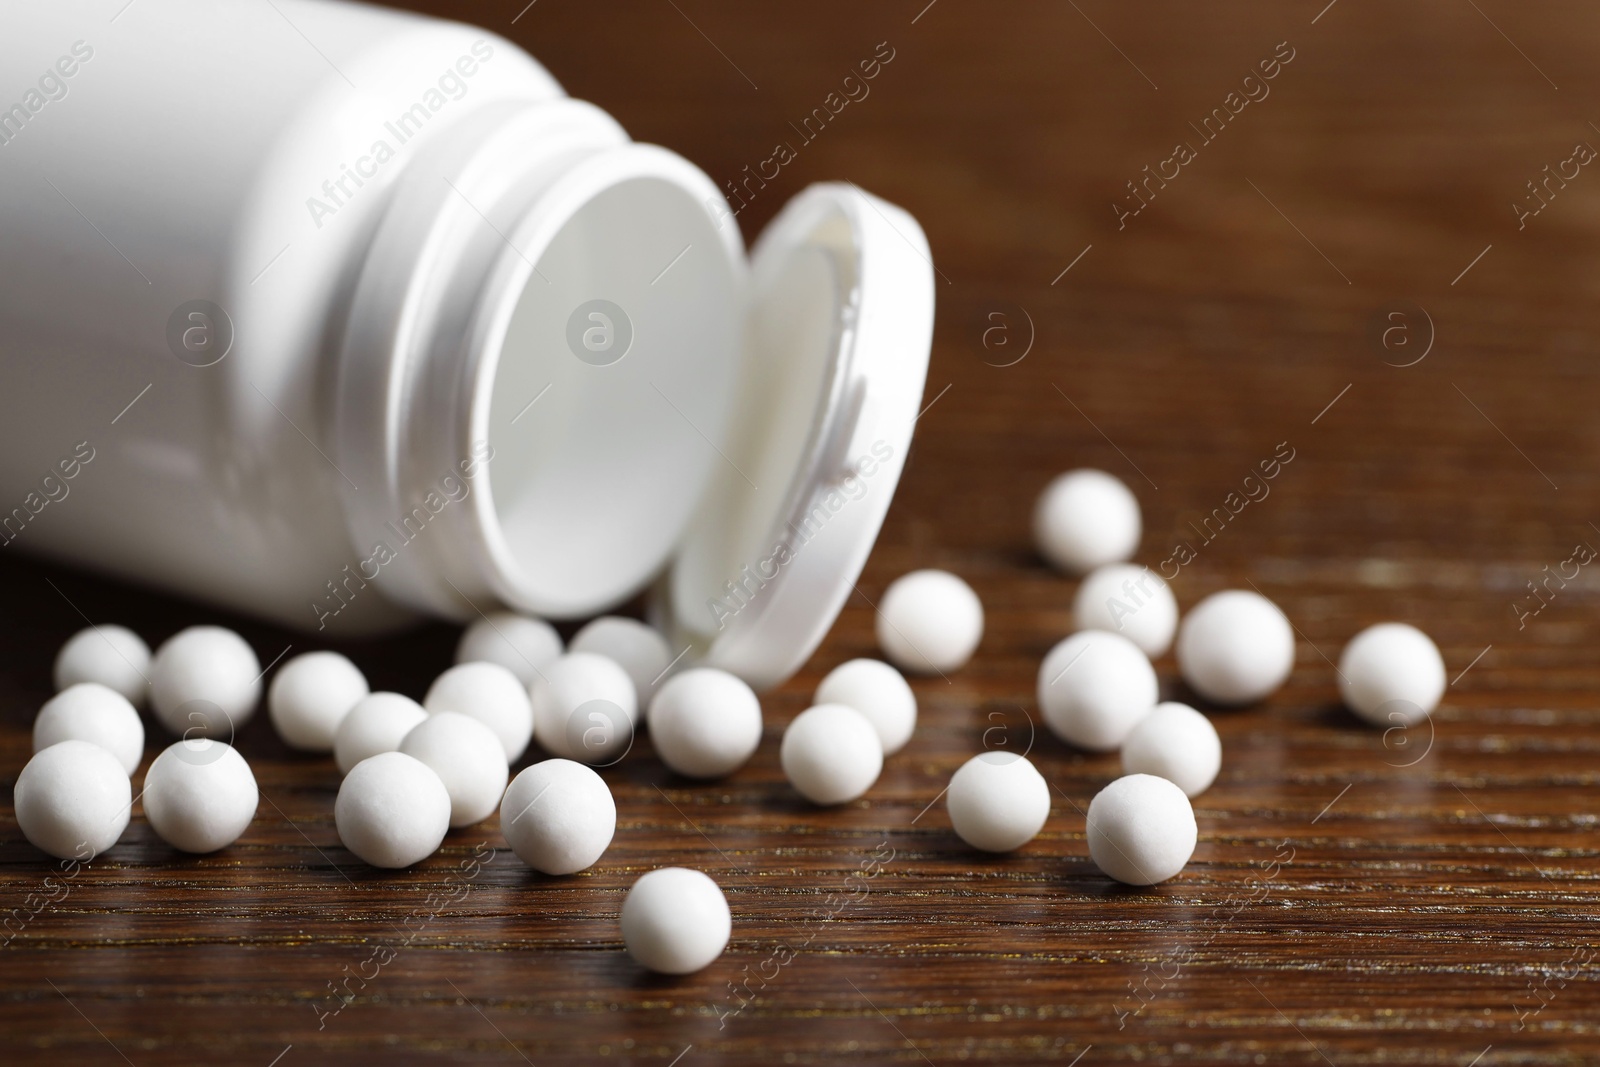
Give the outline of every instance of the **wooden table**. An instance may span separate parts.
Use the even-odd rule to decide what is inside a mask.
[[[749,6],[686,0],[621,7],[510,0],[464,13],[532,49],[570,89],[727,181],[760,159],[885,41],[894,59],[740,215],[749,236],[809,181],[846,177],[912,211],[927,229],[940,271],[938,323],[928,393],[909,470],[856,598],[805,671],[765,699],[767,734],[753,763],[721,785],[691,785],[665,771],[645,744],[607,775],[620,806],[617,840],[598,868],[569,879],[534,877],[513,858],[492,823],[451,834],[441,855],[401,875],[370,871],[339,846],[331,814],[338,777],[330,760],[291,757],[259,715],[240,739],[263,788],[259,817],[238,845],[203,859],[175,856],[137,815],[119,847],[83,871],[0,952],[0,1062],[167,1064],[734,1062],[1025,1062],[1549,1064],[1600,1060],[1595,780],[1600,737],[1595,581],[1589,572],[1534,601],[1529,589],[1584,545],[1598,546],[1595,257],[1600,178],[1586,169],[1534,201],[1526,184],[1600,139],[1593,5],[1460,2],[1188,5],[904,3]],[[1215,714],[1226,752],[1221,779],[1196,802],[1201,844],[1183,875],[1151,890],[1112,884],[1087,859],[1082,811],[1119,762],[1073,751],[1041,730],[1031,751],[1056,800],[1046,832],[1015,856],[977,856],[954,838],[938,794],[994,726],[1024,745],[1040,658],[1068,629],[1073,584],[1039,563],[1027,532],[1032,499],[1051,474],[1080,464],[1113,471],[1140,494],[1147,528],[1139,559],[1158,565],[1185,541],[1197,550],[1173,584],[1185,609],[1211,590],[1255,586],[1285,607],[1299,634],[1293,679],[1261,707]],[[961,573],[985,599],[989,626],[975,662],[947,680],[919,681],[920,730],[863,801],[825,812],[800,803],[777,771],[777,738],[829,667],[874,650],[871,604],[896,574],[931,565]],[[56,646],[88,616],[132,625],[154,641],[201,619],[238,626],[265,660],[309,638],[10,554],[0,561],[0,778],[14,783]],[[633,878],[667,862],[704,868],[725,886],[736,920],[730,951],[697,976],[648,978],[622,952],[615,913]],[[1331,662],[1357,628],[1391,617],[1421,624],[1442,646],[1452,683],[1430,726],[1384,735],[1339,708]],[[378,686],[418,694],[449,661],[455,632],[438,625],[393,641],[347,647]],[[22,908],[53,868],[20,838],[7,801],[0,814],[0,906]],[[1208,544],[1192,531],[1282,441],[1296,458]],[[1157,663],[1166,696],[1186,698],[1169,656]],[[845,880],[876,856],[865,891]],[[1276,54],[1275,78],[1244,81]]]

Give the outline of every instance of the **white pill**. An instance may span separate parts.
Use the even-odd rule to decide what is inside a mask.
[[[1126,561],[1136,552],[1143,532],[1139,501],[1123,482],[1102,470],[1078,469],[1057,476],[1049,483],[1037,501],[1033,518],[1034,539],[1041,555],[1054,566],[1070,573],[1085,573],[1108,563]]]
[[[833,669],[820,683],[813,698],[813,704],[844,704],[861,712],[877,728],[885,756],[903,749],[913,733],[917,717],[916,697],[905,679],[893,666],[878,660],[861,658],[849,661]]]
[[[593,619],[574,635],[568,651],[605,656],[620,665],[634,683],[637,707],[646,707],[673,660],[673,652],[662,635],[653,628],[630,618],[615,616],[607,616]]]
[[[132,805],[131,783],[119,760],[109,750],[82,740],[64,740],[35,754],[23,768],[14,785],[13,804],[18,826],[33,845],[56,858],[86,860],[114,846],[128,824]]]
[[[1118,634],[1089,630],[1072,635],[1057,644],[1042,661],[1038,677],[1037,690],[1039,705],[1050,729],[1064,741],[1089,751],[1108,751],[1119,747],[1135,726],[1152,710],[1159,697],[1158,679],[1147,657],[1134,643]]]
[[[268,689],[267,698],[269,716],[280,738],[292,748],[313,752],[332,752],[338,726],[354,705],[371,692],[362,671],[344,655],[330,651],[313,651],[293,657],[278,669]]]
[[[1019,754],[1007,752],[985,752],[970,759],[952,776],[946,795],[946,804],[954,830],[968,845],[985,851],[1004,852],[1015,850],[1034,838],[1046,823],[1050,808],[1050,791],[1046,782],[1031,762]]]
[[[148,701],[151,652],[146,642],[130,629],[116,625],[89,626],[75,634],[61,647],[54,664],[54,681],[58,691],[83,682],[96,682],[117,691],[138,709]]]
[[[261,695],[261,666],[251,647],[236,632],[217,626],[193,626],[173,635],[157,649],[151,665],[151,705],[156,716],[169,731],[185,738],[207,736],[228,740],[254,714]]]
[[[1163,655],[1170,646],[1178,624],[1178,606],[1170,589],[1160,576],[1146,566],[1116,562],[1099,567],[1083,579],[1074,598],[1073,609],[1075,624],[1079,630],[1102,630],[1120,634],[1128,638],[1153,659]]]
[[[526,768],[516,776],[505,793],[500,810],[501,832],[518,857],[534,869],[549,875],[566,875],[589,868],[601,857],[615,835],[616,809],[611,791],[602,778],[587,765],[564,759],[549,759]]]
[[[528,691],[512,671],[495,663],[483,661],[464,663],[446,670],[433,682],[423,700],[423,706],[429,712],[452,711],[472,717],[489,727],[500,740],[508,760],[514,762],[523,755],[534,733],[534,717]]]
[[[504,749],[493,731],[476,719],[456,712],[443,711],[431,714],[408,733],[402,741],[399,751],[424,763],[436,773],[447,789],[451,804],[450,827],[464,827],[480,822],[496,810],[506,789],[509,771]]]
[[[542,747],[552,755],[598,765],[607,765],[621,759],[631,747],[638,708],[635,686],[624,669],[611,659],[594,653],[570,652],[552,662],[530,688],[536,734]]]
[[[259,799],[257,784],[247,763],[232,745],[209,739],[198,738],[175,742],[155,758],[146,774],[141,796],[146,817],[157,834],[170,845],[185,852],[206,853],[215,851],[235,842],[254,818]]]
[[[945,571],[929,569],[910,572],[891,583],[878,606],[876,632],[879,645],[889,660],[904,670],[916,673],[941,673],[955,671],[966,664],[979,644],[984,628],[984,612],[978,596],[965,581]]]
[[[670,769],[690,778],[717,778],[726,776],[745,764],[759,745],[763,728],[760,702],[751,687],[738,677],[719,669],[694,668],[665,680],[652,699],[647,712],[647,724],[657,754]]]
[[[465,629],[456,649],[456,663],[487,662],[498,664],[514,673],[524,687],[529,686],[546,665],[563,652],[562,640],[556,630],[544,620],[506,612],[500,612],[481,617]]]
[[[1435,709],[1446,688],[1446,672],[1442,657],[1435,643],[1418,628],[1402,623],[1381,623],[1361,631],[1346,645],[1339,662],[1339,686],[1346,706],[1366,720],[1382,727],[1407,726],[1421,721]]]
[[[1221,767],[1221,745],[1216,729],[1206,716],[1185,704],[1174,702],[1159,703],[1134,729],[1124,743],[1121,754],[1124,774],[1145,774],[1158,776],[1173,782],[1190,798],[1201,795],[1214,781]]]
[[[437,852],[450,825],[451,799],[448,790],[437,774],[421,761],[398,751],[375,755],[356,765],[342,781],[335,804],[336,828],[343,846],[365,862],[375,867],[400,868],[414,864]]]
[[[1151,885],[1172,878],[1181,871],[1193,854],[1197,841],[1197,826],[1189,799],[1178,786],[1164,778],[1146,774],[1134,774],[1117,779],[1100,791],[1092,800],[1086,817],[1086,833],[1093,862],[1108,876],[1130,885]]]
[[[1179,629],[1176,652],[1180,672],[1187,683],[1205,699],[1221,705],[1241,705],[1261,700],[1281,686],[1293,669],[1296,637],[1287,616],[1272,602],[1256,592],[1228,589],[1208,596],[1191,609]]]
[[[621,932],[628,952],[642,966],[662,974],[688,974],[706,967],[720,955],[731,936],[731,915],[724,893],[710,877],[699,871],[680,867],[664,867],[643,875],[630,888],[620,913]]]
[[[812,706],[795,718],[785,730],[780,747],[780,762],[786,778],[801,795],[817,805],[835,805],[854,800],[864,794],[877,780],[883,764],[882,746],[876,729],[864,715],[853,708],[838,703]]]
[[[67,687],[42,706],[33,725],[33,749],[35,753],[64,740],[83,740],[110,750],[131,776],[143,755],[144,729],[137,710],[124,695],[102,684],[91,682],[80,682]]]
[[[358,701],[340,723],[334,738],[334,757],[341,774],[347,774],[360,762],[379,753],[397,751],[406,734],[428,716],[427,711],[415,701],[400,694],[389,692],[376,692]]]

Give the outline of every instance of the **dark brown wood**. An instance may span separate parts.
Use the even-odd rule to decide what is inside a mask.
[[[757,163],[884,41],[895,59],[740,215],[749,236],[807,182],[845,177],[911,210],[927,229],[941,274],[936,348],[911,465],[860,592],[805,672],[765,700],[767,735],[753,763],[723,784],[694,786],[667,774],[645,744],[607,775],[620,805],[617,841],[597,869],[565,880],[530,876],[489,824],[451,834],[444,853],[404,874],[368,871],[337,844],[332,761],[290,756],[259,716],[239,739],[263,787],[260,816],[240,843],[211,858],[179,858],[137,817],[124,839],[0,949],[0,1062],[78,1063],[593,1062],[1028,1062],[1551,1064],[1600,1060],[1596,914],[1597,592],[1587,568],[1533,617],[1527,585],[1600,536],[1595,234],[1600,177],[1585,168],[1518,229],[1526,183],[1599,138],[1593,6],[1491,2],[1180,5],[904,3],[582,5],[415,5],[480,21],[532,49],[570,89],[727,181]],[[1068,628],[1072,584],[1039,564],[1027,531],[1033,497],[1052,473],[1082,464],[1114,471],[1140,494],[1148,526],[1140,558],[1157,565],[1185,540],[1199,550],[1173,584],[1184,608],[1214,589],[1253,584],[1286,608],[1300,634],[1293,680],[1262,707],[1216,714],[1226,753],[1221,779],[1197,803],[1201,845],[1181,878],[1147,891],[1110,884],[1087,859],[1081,810],[1119,766],[1038,734],[1031,749],[1057,800],[1045,834],[1014,857],[977,856],[954,839],[938,797],[950,774],[1001,723],[1025,744],[1039,659]],[[946,566],[974,583],[989,613],[977,660],[948,680],[919,681],[920,730],[863,802],[823,812],[798,802],[777,771],[777,739],[826,669],[874,649],[871,604],[901,571]],[[0,909],[22,908],[53,870],[18,834],[8,801],[57,645],[88,616],[130,624],[154,641],[203,618],[239,626],[265,660],[309,638],[7,554],[0,562],[0,781]],[[701,975],[647,978],[622,953],[615,912],[634,876],[666,862],[703,867],[725,886],[736,918],[730,951]],[[1384,736],[1339,709],[1330,661],[1358,627],[1392,617],[1419,623],[1441,644],[1453,682],[1431,728]],[[439,626],[349,650],[379,686],[417,694],[449,660],[454,633]],[[1209,544],[1190,529],[1282,441],[1296,459]],[[1212,144],[1193,130],[1262,61],[1292,48],[1291,59]],[[1184,140],[1199,148],[1122,230],[1113,205]],[[481,841],[496,852],[458,899],[430,917],[429,893],[457,894],[459,868]],[[846,879],[875,852],[889,858],[856,900]],[[1158,664],[1166,694],[1184,697],[1170,656]],[[372,952],[410,940],[373,978]],[[329,990],[358,973],[342,1011]]]

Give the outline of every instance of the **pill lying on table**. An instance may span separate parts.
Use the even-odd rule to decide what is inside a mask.
[[[79,740],[63,740],[35,754],[22,769],[14,786],[13,807],[20,830],[34,846],[57,858],[83,860],[99,854],[115,844],[128,824],[132,805],[131,783],[118,758],[100,746]]]
[[[1077,469],[1055,477],[1047,486],[1037,501],[1033,518],[1034,539],[1041,555],[1054,566],[1069,573],[1085,573],[1104,564],[1128,560],[1137,549],[1142,535],[1142,519],[1137,499],[1124,483],[1108,473],[1092,469]]]
[[[534,733],[534,715],[528,691],[511,670],[495,663],[480,661],[466,663],[449,668],[432,683],[422,702],[428,712],[452,711],[472,717],[490,728],[500,740],[508,761],[521,759]]]
[[[332,752],[336,732],[345,715],[370,692],[365,676],[347,656],[331,651],[312,651],[291,658],[277,670],[268,689],[267,698],[269,717],[281,739],[292,748],[312,752]]]
[[[638,708],[635,685],[621,666],[607,657],[592,653],[570,652],[550,663],[529,690],[539,745],[553,755],[597,765],[606,765],[621,759],[631,747]]]
[[[1156,658],[1164,654],[1170,646],[1178,624],[1178,606],[1170,589],[1161,577],[1147,567],[1133,564],[1118,563],[1100,566],[1084,578],[1073,600],[1074,624],[1081,630],[1093,629],[1117,633],[1133,641],[1148,657]]]
[[[173,743],[154,759],[145,777],[141,797],[145,814],[155,832],[167,843],[187,853],[209,853],[227,846],[241,837],[256,813],[259,788],[247,763],[234,747],[217,740],[197,738]]]
[[[914,730],[917,717],[917,705],[914,693],[904,677],[893,666],[878,660],[862,658],[849,661],[833,669],[820,683],[813,698],[813,704],[844,704],[861,712],[877,729],[885,756],[897,752],[908,742]]]
[[[373,755],[397,750],[407,733],[427,717],[427,711],[411,698],[393,692],[376,692],[358,701],[340,723],[335,735],[334,746],[335,761],[342,775],[348,774],[354,766]]]
[[[369,865],[386,868],[405,868],[437,852],[450,825],[451,797],[437,774],[422,762],[398,751],[376,755],[358,763],[342,781],[335,804],[335,821],[340,840],[347,849]]]
[[[1103,631],[1085,630],[1062,640],[1049,652],[1041,664],[1037,684],[1038,702],[1047,724],[1057,736],[1075,746],[1092,751],[1107,751],[1117,748],[1157,703],[1159,690],[1156,674],[1145,654],[1127,638]]]
[[[668,678],[651,699],[647,714],[648,729],[657,755],[675,772],[691,778],[718,778],[732,773],[747,762],[759,744],[762,732],[762,718],[759,700],[747,682],[727,672],[711,668],[694,668]]]
[[[508,612],[497,612],[481,617],[466,628],[457,646],[455,660],[457,664],[481,661],[495,663],[511,671],[524,687],[530,686],[543,667],[563,652],[562,640],[553,626],[543,620]]]
[[[1011,752],[990,751],[971,757],[952,777],[946,795],[946,804],[954,830],[968,845],[985,851],[1004,852],[1015,850],[1034,838],[1046,823],[1050,808],[1050,788],[1027,757]]]
[[[1130,885],[1150,885],[1170,879],[1181,871],[1193,854],[1197,841],[1197,827],[1189,799],[1178,786],[1164,778],[1146,774],[1132,774],[1113,781],[1094,797],[1087,811],[1086,833],[1092,859],[1106,875]]]
[[[615,833],[616,809],[612,793],[602,778],[589,766],[566,759],[549,759],[523,769],[509,785],[500,808],[501,832],[517,856],[534,869],[549,875],[566,875],[586,869],[600,859]]]
[[[1214,781],[1221,767],[1221,745],[1216,729],[1206,716],[1183,703],[1166,702],[1157,705],[1130,733],[1121,748],[1123,774],[1145,774],[1159,776],[1173,782],[1190,798],[1201,795]]]
[[[88,627],[77,632],[62,645],[54,664],[54,681],[58,692],[82,682],[97,682],[119,693],[138,709],[148,701],[151,652],[145,641],[126,627],[106,624]]]
[[[575,633],[569,646],[569,651],[605,656],[621,666],[634,684],[636,703],[639,708],[646,707],[673,661],[673,653],[663,636],[655,629],[634,619],[618,616],[604,616],[593,620]]]
[[[261,695],[261,666],[253,650],[238,633],[216,626],[193,626],[173,635],[157,649],[150,667],[151,706],[156,716],[169,731],[183,737],[209,736],[228,740],[254,714]]]
[[[1288,617],[1269,599],[1249,590],[1227,590],[1207,596],[1190,611],[1179,628],[1176,652],[1180,672],[1187,683],[1206,700],[1225,705],[1246,704],[1261,700],[1279,688],[1293,670],[1296,637]]]
[[[731,936],[731,913],[722,890],[710,877],[699,871],[680,867],[665,867],[644,874],[630,888],[620,913],[621,932],[628,952],[642,966],[662,974],[688,974],[706,967],[721,954]]]
[[[883,763],[882,746],[876,729],[866,717],[853,708],[838,704],[824,704],[809,708],[794,719],[785,730],[780,747],[780,762],[786,778],[803,797],[818,805],[837,805],[856,799],[865,793],[879,777]]]
[[[918,673],[947,673],[966,665],[981,640],[985,619],[980,599],[967,583],[955,575],[941,570],[927,569],[905,574],[891,583],[878,605],[876,633],[880,648],[891,662],[907,671]]]
[[[111,752],[131,776],[142,757],[145,737],[143,724],[135,707],[124,695],[104,685],[93,682],[80,682],[67,687],[41,707],[33,726],[33,749],[35,753],[64,740],[80,740],[99,745]]]
[[[1407,726],[1421,721],[1435,709],[1446,688],[1446,670],[1437,645],[1424,632],[1408,624],[1391,622],[1370,626],[1351,639],[1340,656],[1339,685],[1342,698],[1350,709],[1371,723],[1384,727]]]
[[[451,805],[449,825],[453,827],[467,826],[482,821],[496,810],[506,789],[509,772],[504,747],[492,730],[476,719],[456,712],[443,711],[431,714],[408,733],[402,741],[399,751],[418,760],[430,768],[445,785]]]

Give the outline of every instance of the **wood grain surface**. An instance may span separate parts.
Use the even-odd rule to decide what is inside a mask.
[[[759,163],[883,41],[895,57],[740,213],[747,238],[809,181],[846,178],[914,212],[928,232],[939,271],[936,347],[911,464],[859,592],[806,670],[763,700],[767,731],[755,760],[723,784],[693,785],[666,772],[645,741],[607,776],[620,808],[616,842],[595,870],[560,880],[529,874],[490,823],[451,833],[441,854],[405,873],[373,872],[340,847],[331,817],[338,777],[331,760],[290,755],[259,715],[239,738],[263,790],[259,816],[239,844],[207,858],[175,855],[137,813],[121,844],[67,881],[19,835],[9,801],[57,645],[88,618],[129,624],[153,642],[199,620],[238,626],[264,661],[314,640],[77,571],[0,557],[0,908],[28,918],[0,951],[0,1063],[181,1064],[447,1063],[1078,1062],[1499,1065],[1600,1062],[1596,789],[1600,726],[1597,588],[1590,570],[1530,592],[1582,546],[1597,546],[1600,172],[1566,161],[1600,139],[1600,10],[1574,2],[1306,0],[1269,4],[900,2],[742,5],[691,0],[606,4],[414,4],[484,24],[530,48],[573,93],[609,109],[638,139],[672,146],[722,182]],[[1173,586],[1184,609],[1214,589],[1255,586],[1283,606],[1299,631],[1294,677],[1263,706],[1214,714],[1226,752],[1219,782],[1195,802],[1201,842],[1183,875],[1151,890],[1117,886],[1088,861],[1082,811],[1120,765],[1072,750],[1040,729],[1030,748],[1056,802],[1044,834],[1014,856],[979,856],[955,839],[939,796],[955,767],[985,746],[1029,744],[1038,661],[1067,630],[1074,583],[1047,570],[1030,547],[1028,512],[1049,476],[1079,464],[1113,471],[1139,493],[1147,526],[1139,558],[1155,566],[1191,546]],[[918,683],[920,729],[863,801],[826,811],[801,803],[779,774],[776,742],[826,669],[874,650],[874,602],[898,573],[930,565],[962,574],[985,600],[988,631],[970,667]],[[725,887],[735,918],[730,950],[690,978],[649,978],[622,952],[616,911],[634,877],[669,862],[703,868]],[[1388,618],[1420,624],[1440,643],[1452,683],[1430,724],[1385,735],[1339,708],[1332,662],[1359,627]],[[397,639],[344,647],[380,686],[417,695],[450,660],[455,631],[435,625]],[[1285,441],[1295,458],[1209,542],[1193,529]],[[1165,696],[1187,699],[1169,656],[1157,663]]]

